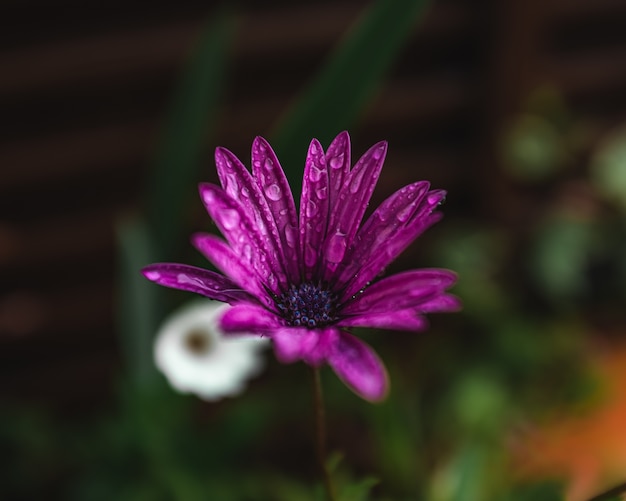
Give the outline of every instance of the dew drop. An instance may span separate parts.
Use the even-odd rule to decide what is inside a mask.
[[[327,198],[328,192],[327,188],[325,185],[324,187],[318,188],[316,191],[317,198],[320,200],[323,200]]]
[[[305,249],[304,257],[306,266],[311,267],[312,267],[316,264],[317,260],[317,254],[316,252],[311,245],[307,245]]]
[[[330,160],[330,167],[335,170],[339,169],[343,166],[344,160],[344,154],[342,153],[334,157],[333,156]]]
[[[264,169],[267,171],[272,171],[274,168],[274,164],[271,158],[266,158],[264,162]]]
[[[287,245],[292,248],[295,248],[296,244],[296,232],[294,227],[288,224],[284,227],[285,238]]]
[[[268,198],[273,201],[277,201],[280,200],[282,193],[280,187],[276,184],[272,184],[270,185],[265,187],[265,193]]]
[[[250,194],[248,188],[244,187],[240,190],[241,195],[245,198],[249,198]]]
[[[359,171],[353,171],[354,175],[355,174],[353,178],[350,183],[349,189],[352,194],[356,194],[361,188],[362,180],[363,182],[364,169],[360,169]]]
[[[231,193],[239,191],[238,190],[238,180],[237,176],[231,173],[227,173],[225,181],[226,181],[226,186],[224,187],[226,191]]]
[[[250,245],[244,245],[243,250],[243,254],[246,259],[246,260],[251,261],[252,257],[252,249]]]
[[[396,218],[399,222],[404,223],[409,220],[414,211],[414,205],[410,204],[396,214]]]
[[[323,171],[323,170],[318,168],[317,166],[313,164],[309,170],[309,179],[314,182],[319,182],[322,177]]]
[[[327,247],[326,252],[326,258],[329,262],[336,263],[340,263],[342,260],[345,254],[347,246],[346,237],[344,233],[338,232],[330,237]]]
[[[270,273],[271,274],[268,274],[266,279],[267,283],[270,287],[274,287],[276,283],[276,278],[274,274]]]
[[[307,217],[313,217],[317,212],[317,205],[313,200],[309,200],[306,207],[306,213]]]
[[[235,228],[240,222],[240,218],[239,214],[236,210],[232,209],[226,209],[221,211],[220,215],[222,224],[225,230],[231,230]]]

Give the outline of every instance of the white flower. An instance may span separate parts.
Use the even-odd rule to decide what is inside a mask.
[[[154,351],[156,365],[164,374],[173,387],[182,393],[193,393],[206,400],[213,401],[226,396],[233,396],[242,392],[248,379],[258,373],[264,364],[260,352],[267,344],[268,340],[257,336],[224,336],[218,325],[218,319],[230,306],[212,301],[201,301],[190,304],[171,315],[164,323],[157,334]]]

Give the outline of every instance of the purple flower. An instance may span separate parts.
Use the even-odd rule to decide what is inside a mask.
[[[426,329],[425,313],[457,310],[460,306],[457,298],[445,292],[457,279],[453,272],[440,269],[413,270],[378,279],[385,268],[426,229],[440,219],[440,213],[434,211],[445,197],[443,190],[430,191],[428,182],[420,181],[400,189],[383,202],[361,226],[362,220],[381,170],[387,150],[387,142],[376,143],[351,167],[349,134],[342,131],[333,141],[325,153],[317,139],[312,140],[307,154],[299,214],[284,173],[273,150],[264,139],[257,137],[252,146],[252,173],[227,149],[217,148],[215,158],[221,185],[201,184],[199,190],[203,203],[226,240],[210,234],[194,234],[193,243],[223,274],[182,264],[162,263],[148,266],[142,271],[148,279],[165,286],[192,292],[233,305],[221,319],[221,328],[228,333],[250,332],[271,338],[278,359],[286,363],[302,360],[315,367],[327,362],[343,382],[360,396],[371,401],[384,399],[388,388],[387,374],[383,364],[372,348],[345,330],[352,327],[370,327],[415,331]]]

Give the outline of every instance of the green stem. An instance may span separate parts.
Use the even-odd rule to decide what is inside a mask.
[[[326,438],[325,415],[320,376],[319,367],[312,367],[314,398],[315,428],[316,448],[318,464],[322,475],[328,501],[337,501],[336,493],[326,461]]]

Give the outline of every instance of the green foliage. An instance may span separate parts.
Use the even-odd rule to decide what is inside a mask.
[[[149,231],[154,237],[159,256],[170,256],[177,242],[186,241],[183,222],[190,193],[194,193],[199,167],[206,164],[207,144],[215,122],[226,78],[229,51],[235,32],[235,19],[231,11],[224,11],[215,16],[202,32],[186,66],[171,105],[162,136],[157,149],[153,173],[149,182],[147,216]]]

